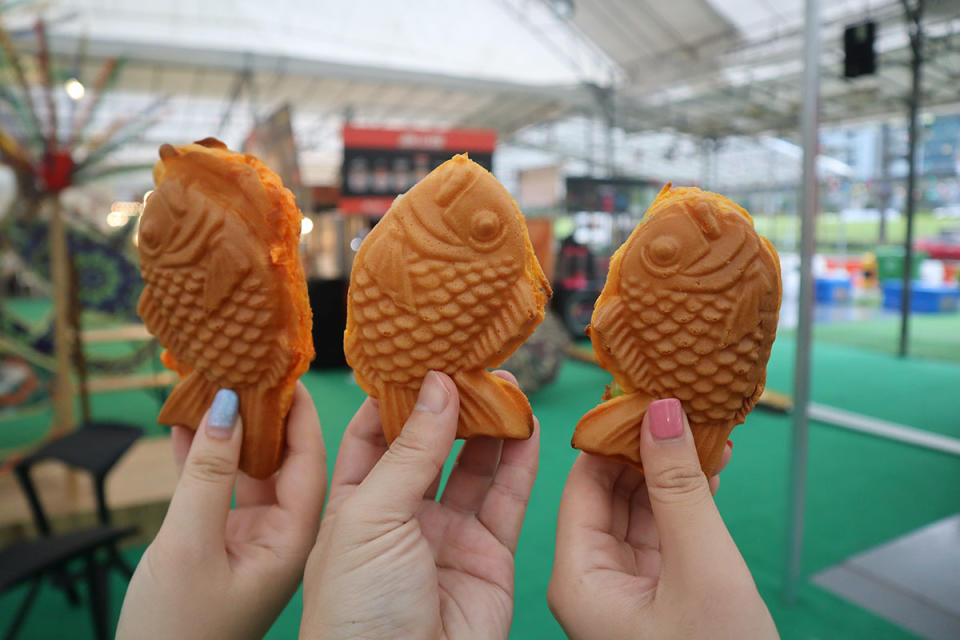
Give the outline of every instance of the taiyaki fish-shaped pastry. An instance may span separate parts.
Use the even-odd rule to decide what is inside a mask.
[[[582,417],[573,435],[573,447],[641,467],[639,451],[641,421],[651,400],[678,397],[687,413],[703,470],[709,475],[715,474],[727,439],[734,426],[742,423],[764,390],[767,363],[776,332],[781,295],[779,257],[769,241],[755,232],[750,214],[727,198],[695,188],[672,188],[666,185],[625,243],[613,254],[605,287],[597,300],[588,331],[598,363],[615,377],[601,404]]]
[[[230,388],[238,394],[243,433],[240,468],[252,477],[264,478],[277,470],[281,461],[286,417],[292,402],[296,382],[313,358],[312,320],[298,248],[302,216],[291,193],[275,174],[253,156],[232,152],[222,143],[211,138],[186,146],[161,145],[159,162],[154,167],[155,190],[146,201],[139,226],[138,247],[145,286],[137,309],[148,330],[166,347],[162,362],[182,376],[157,416],[160,424],[197,427],[219,388]]]
[[[447,373],[456,382],[461,400],[457,437],[487,436],[522,439],[532,435],[532,411],[522,391],[485,370],[504,362],[541,322],[551,290],[531,247],[523,216],[511,196],[491,174],[462,154],[445,162],[399,198],[363,242],[354,261],[349,289],[347,326],[344,339],[345,354],[362,389],[378,400],[384,432],[389,443],[397,436],[414,407],[422,379],[430,369]]]

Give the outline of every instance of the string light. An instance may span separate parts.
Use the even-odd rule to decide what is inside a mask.
[[[64,87],[68,95],[72,100],[77,101],[83,98],[85,94],[85,86],[76,78],[70,78],[65,83]]]
[[[314,229],[314,224],[312,220],[308,217],[304,216],[301,222],[301,235],[305,235],[310,233]]]
[[[106,217],[107,224],[112,227],[120,227],[125,225],[132,218],[139,218],[147,198],[154,192],[150,191],[145,194],[142,202],[136,202],[120,201],[112,203],[110,210]]]

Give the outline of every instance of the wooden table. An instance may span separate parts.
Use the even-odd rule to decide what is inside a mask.
[[[137,525],[141,535],[127,539],[127,544],[143,544],[152,539],[159,527],[176,483],[176,471],[169,437],[151,437],[138,440],[118,463],[108,477],[106,486],[107,500],[115,525]],[[46,461],[35,464],[31,474],[54,531],[63,531],[93,523],[96,518],[96,503],[91,478],[86,473],[73,470],[56,461]],[[36,535],[28,504],[12,472],[0,474],[0,545],[19,539]]]

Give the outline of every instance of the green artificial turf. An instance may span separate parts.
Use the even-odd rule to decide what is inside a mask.
[[[853,252],[873,250],[878,246],[879,230],[879,221],[855,221],[845,220],[837,213],[822,212],[817,216],[816,227],[816,236],[817,248],[824,251],[837,251],[845,248]],[[769,237],[778,247],[789,238],[793,247],[799,240],[799,216],[793,213],[781,213],[773,214],[761,213],[753,216],[758,233]],[[929,211],[916,213],[914,224],[914,233],[917,238],[935,236],[942,230],[955,228],[959,225],[956,219],[937,218]],[[903,246],[906,234],[906,219],[902,216],[893,220],[888,220],[886,234],[886,244]]]
[[[804,571],[809,575],[843,560],[847,557],[955,512],[960,501],[960,459],[815,423],[811,426]],[[757,410],[733,433],[734,456],[722,479],[717,501],[723,517],[738,544],[785,639],[844,638],[910,638],[910,634],[810,584],[802,587],[797,604],[786,607],[779,598],[784,559],[790,417]],[[610,376],[591,365],[568,361],[554,384],[533,396],[532,403],[542,425],[541,463],[516,557],[516,606],[512,637],[525,639],[563,637],[546,606],[545,595],[552,562],[556,512],[567,471],[576,455],[568,444],[576,421],[599,397]],[[902,360],[886,354],[830,344],[819,344],[814,348],[812,396],[815,401],[959,437],[955,395],[960,379],[960,365],[921,359]],[[322,420],[331,466],[346,423],[363,396],[345,370],[306,374],[305,378]],[[69,608],[59,592],[44,588],[20,637],[41,639],[69,637],[81,640],[92,636],[86,610]],[[144,391],[100,395],[94,402],[94,414],[152,426],[158,404]],[[769,368],[769,387],[789,393],[791,389],[794,342],[787,334],[778,339]],[[299,592],[266,637],[273,639],[296,637],[302,605]],[[9,620],[22,592],[0,596],[0,621]],[[123,584],[116,578],[112,590],[114,610],[118,610]],[[43,432],[44,422],[18,425],[23,432]],[[0,423],[0,436],[12,423]],[[148,426],[149,433],[161,433],[160,427]],[[141,550],[128,551],[134,561]]]
[[[909,330],[908,352],[911,357],[948,360],[960,363],[960,313],[949,313],[927,314],[916,313],[911,315],[908,326]],[[897,353],[899,345],[901,322],[899,317],[885,317],[876,320],[817,324],[814,328],[814,340],[878,351],[889,354]]]

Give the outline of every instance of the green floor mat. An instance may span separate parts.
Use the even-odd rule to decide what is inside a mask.
[[[849,556],[955,512],[960,501],[960,459],[814,423],[810,437],[810,458],[804,570],[809,575]],[[908,633],[811,585],[802,587],[798,604],[788,608],[780,601],[780,582],[783,573],[790,418],[757,410],[734,433],[734,459],[723,475],[717,504],[750,567],[785,639],[844,638],[911,638]],[[576,420],[597,401],[610,376],[595,367],[577,362],[566,362],[556,383],[531,398],[542,425],[541,463],[520,542],[516,562],[516,606],[512,638],[563,638],[546,605],[545,596],[552,560],[556,512],[567,472],[576,454],[568,445]],[[959,436],[954,395],[960,376],[960,366],[920,359],[904,361],[889,355],[821,343],[814,349],[812,397],[818,402]],[[305,375],[322,421],[331,464],[348,420],[363,397],[347,370]],[[63,638],[65,628],[78,640],[93,637],[85,609],[70,609],[61,595],[45,588],[22,633],[23,638]],[[152,425],[158,404],[145,393],[117,394],[97,398],[97,415],[123,416],[145,425]],[[794,342],[786,335],[777,342],[769,370],[770,387],[790,392]],[[302,605],[298,594],[266,637],[277,640],[296,637]],[[19,599],[13,593],[0,597],[0,620],[9,620]],[[114,608],[118,607],[122,584],[114,581]]]
[[[935,359],[960,362],[960,313],[944,313],[940,314],[912,314],[909,323],[909,353],[911,357]],[[875,320],[856,322],[841,322],[818,324],[814,327],[814,338],[817,342],[830,343],[876,351],[893,355],[898,352],[901,323],[899,317],[887,317]]]

